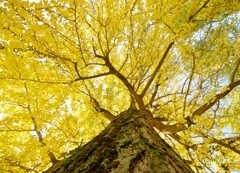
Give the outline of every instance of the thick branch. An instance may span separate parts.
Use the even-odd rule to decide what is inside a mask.
[[[231,75],[231,83],[235,82],[234,81],[235,75],[239,67],[240,63],[240,57],[239,57],[236,63],[236,65]]]
[[[144,103],[142,99],[136,92],[133,87],[123,75],[116,70],[114,68],[113,72],[124,84],[128,89],[130,92],[134,97],[140,109],[144,109],[145,108]]]
[[[145,109],[144,103],[142,99],[136,92],[133,87],[123,75],[118,71],[114,68],[110,62],[108,57],[106,57],[96,54],[96,52],[94,49],[94,53],[97,58],[100,58],[104,60],[105,61],[105,65],[109,68],[109,74],[113,74],[119,78],[128,89],[130,93],[131,94],[132,94],[136,101],[140,109]]]
[[[166,125],[164,124],[160,121],[154,118],[150,120],[150,124],[154,127],[161,131],[161,132],[176,133],[187,129],[188,127],[187,125],[183,124]]]
[[[147,91],[154,79],[161,67],[163,63],[166,58],[168,53],[173,45],[174,45],[174,41],[172,42],[170,42],[162,57],[154,71],[152,75],[151,76],[151,77],[143,90],[141,94],[140,95],[142,99],[143,97],[146,93]]]
[[[140,96],[141,96],[141,98],[144,96],[149,88],[157,73],[160,69],[163,63],[167,56],[167,55],[174,44],[175,41],[171,41],[173,42],[170,42],[162,57],[154,71],[152,75],[151,76],[151,77],[143,90]],[[188,17],[187,21],[185,22],[188,23],[202,10],[202,9],[206,7],[206,6],[209,2],[211,0],[207,0],[202,6],[202,7],[198,9],[195,13]]]
[[[107,119],[111,121],[112,121],[117,117],[112,114],[112,113],[105,109],[100,109],[100,113],[101,111]]]
[[[98,112],[102,112],[107,119],[111,121],[112,121],[117,117],[115,116],[110,112],[107,110],[102,108],[102,107],[97,100],[93,97],[88,89],[87,89],[89,93],[89,95],[91,99],[91,101],[95,110]]]
[[[199,108],[194,112],[193,112],[192,116],[199,115],[203,114],[205,112],[210,108],[217,102],[221,99],[223,98],[233,90],[236,86],[240,85],[240,80],[235,82],[234,82],[228,85],[226,89],[221,92],[211,99],[206,103]]]
[[[212,143],[216,143],[225,147],[226,148],[227,148],[239,154],[240,154],[240,150],[238,150],[234,147],[232,147],[229,145],[221,141],[222,140],[213,139]]]
[[[166,125],[162,123],[162,122],[155,118],[153,116],[151,112],[147,110],[144,110],[139,113],[146,118],[151,125],[151,126],[156,128],[162,132],[175,133],[182,131],[188,128],[189,124],[185,123],[187,124],[182,124]]]

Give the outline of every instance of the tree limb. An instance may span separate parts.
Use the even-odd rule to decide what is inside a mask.
[[[96,78],[109,75],[113,73],[109,72],[105,72],[107,73],[104,73],[96,75],[84,77],[80,77],[73,80],[75,81],[78,81],[83,80]]]
[[[117,117],[115,116],[109,111],[105,109],[102,109],[101,107],[100,112],[102,112],[107,119],[111,121],[112,121]]]
[[[162,123],[162,122],[155,118],[154,118],[149,121],[152,126],[156,128],[162,132],[172,133],[176,133],[187,129],[188,128],[187,124],[182,124],[166,125]]]
[[[195,61],[195,56],[193,53],[193,55],[192,70],[190,76],[189,75],[189,80],[186,93],[185,97],[184,98],[183,109],[182,113],[183,111],[182,115],[183,113],[183,117],[185,117],[185,113],[187,98],[188,97],[190,90],[192,81],[196,66]]]
[[[238,150],[234,147],[232,147],[229,145],[221,141],[222,140],[213,139],[212,143],[216,143],[225,147],[226,148],[227,148],[239,154],[240,154],[240,150]]]
[[[23,130],[17,129],[12,129],[8,130],[0,130],[0,132],[32,132],[36,131],[34,130],[28,129],[30,130],[26,129],[21,129]]]
[[[240,80],[237,81],[232,83],[231,83],[221,92],[211,99],[206,103],[199,108],[197,110],[193,112],[192,117],[194,116],[203,114],[205,112],[210,108],[217,102],[221,99],[223,98],[233,90],[236,86],[240,85]]]
[[[163,63],[167,56],[167,55],[172,47],[174,45],[175,41],[171,41],[173,42],[170,42],[163,55],[157,66],[154,71],[152,75],[151,76],[151,77],[143,90],[141,94],[140,93],[141,98],[143,98],[151,84],[155,77],[157,73],[160,69]],[[202,7],[198,9],[195,13],[188,17],[188,18],[186,22],[187,23],[189,23],[203,8],[208,4],[210,0],[207,0],[202,6]]]
[[[188,17],[187,23],[189,23],[201,10],[206,7],[206,6],[210,1],[211,0],[207,0],[202,6],[202,7],[198,9],[195,13]]]
[[[187,124],[188,122],[186,124],[182,124],[166,125],[164,124],[156,118],[154,118],[151,112],[147,110],[144,110],[140,111],[140,114],[145,117],[152,126],[156,128],[162,132],[172,133],[176,133],[184,130],[188,128],[189,125]]]
[[[40,142],[42,146],[47,146],[43,139],[43,136],[40,130],[39,129],[39,128],[34,116],[32,114],[32,110],[30,105],[28,103],[27,109],[30,115],[30,118],[33,124],[34,131],[36,132],[38,138],[39,144]],[[48,148],[47,153],[50,159],[52,164],[54,164],[58,162],[58,161],[54,154],[53,154]],[[24,86],[25,84],[25,90],[26,94],[29,94],[27,85],[25,82]]]
[[[90,94],[88,94],[90,98],[94,108],[97,112],[99,112],[103,113],[103,114],[108,120],[112,121],[117,117],[115,116],[109,111],[103,108],[102,107],[97,100],[93,97],[88,89],[87,87],[87,89],[89,93]]]
[[[143,98],[151,84],[157,74],[157,73],[160,69],[162,65],[168,54],[168,53],[174,44],[174,41],[173,41],[171,42],[170,42],[162,57],[154,71],[152,75],[151,76],[151,77],[144,88],[141,94],[140,93],[141,98]]]
[[[234,81],[234,78],[237,71],[239,67],[240,63],[240,57],[239,57],[236,63],[236,65],[231,75],[231,83],[235,82]]]
[[[151,105],[151,107],[155,99],[156,93],[157,95],[158,88],[160,85],[161,84],[157,84],[151,97],[150,101],[149,101],[148,105]]]
[[[120,72],[116,70],[110,62],[108,57],[105,57],[101,55],[98,55],[95,50],[94,48],[94,51],[95,57],[103,59],[105,61],[105,65],[109,68],[109,73],[112,74],[113,74],[120,79],[123,83],[128,89],[130,93],[131,94],[132,94],[136,101],[138,105],[141,110],[145,109],[145,107],[144,103],[142,99],[136,92],[133,87],[128,81]]]

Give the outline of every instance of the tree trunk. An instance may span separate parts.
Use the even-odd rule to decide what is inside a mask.
[[[191,169],[171,148],[156,132],[149,124],[140,111],[134,110],[129,110],[122,113],[103,131],[96,137],[81,148],[77,148],[74,152],[74,154],[60,163],[58,166],[53,167],[47,171],[58,173],[111,173],[176,173],[194,173]]]

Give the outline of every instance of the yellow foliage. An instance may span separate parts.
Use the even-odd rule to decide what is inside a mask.
[[[239,3],[217,0],[198,0],[194,1],[164,0],[159,1],[129,0],[110,1],[104,0],[80,0],[23,1],[9,0],[0,2],[0,142],[0,172],[40,172],[48,168],[51,164],[49,153],[53,154],[56,159],[63,159],[69,151],[88,142],[108,125],[109,121],[105,118],[103,113],[97,112],[92,104],[93,97],[102,109],[105,109],[116,115],[129,108],[131,103],[138,108],[146,108],[152,111],[154,117],[162,118],[165,125],[175,125],[180,128],[185,125],[183,130],[175,134],[162,134],[181,156],[192,162],[191,166],[198,172],[209,170],[213,172],[222,171],[227,168],[233,170],[239,169],[240,140],[238,135],[240,131],[239,120],[240,77],[239,58]],[[191,127],[186,123],[191,122]]]

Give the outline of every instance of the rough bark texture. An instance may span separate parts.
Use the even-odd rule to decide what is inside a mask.
[[[191,169],[171,148],[156,132],[149,124],[148,122],[140,112],[135,110],[128,110],[119,115],[107,128],[91,141],[81,148],[77,148],[72,156],[59,163],[60,164],[48,172],[63,173],[128,173],[194,173]]]

